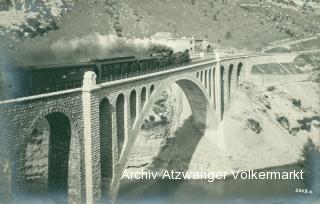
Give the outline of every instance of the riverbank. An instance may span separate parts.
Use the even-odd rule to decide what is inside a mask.
[[[263,88],[251,83],[243,83],[236,92],[230,107],[217,129],[208,129],[204,132],[199,131],[193,127],[190,107],[186,98],[182,93],[180,98],[175,98],[173,109],[175,113],[175,125],[158,126],[147,131],[149,136],[139,135],[140,139],[137,140],[138,147],[135,152],[135,157],[142,159],[139,154],[143,156],[144,152],[148,152],[150,160],[144,160],[130,159],[131,163],[144,163],[143,167],[136,164],[136,169],[133,164],[126,170],[135,171],[143,169],[153,172],[157,172],[160,176],[165,170],[202,172],[232,171],[265,170],[277,168],[286,168],[301,159],[301,151],[309,137],[319,146],[319,127],[320,122],[317,117],[320,113],[319,108],[320,102],[318,98],[319,92],[319,84],[308,81],[306,82],[298,82]],[[189,187],[181,187],[181,197],[176,199],[177,203],[183,203],[184,197],[188,197],[182,191],[194,195],[188,189],[201,189],[209,194],[219,198],[219,193],[225,196],[225,191],[230,192],[230,196],[242,196],[241,192],[246,195],[259,189],[265,189],[257,194],[253,193],[253,197],[265,194],[271,196],[284,197],[292,199],[297,197],[296,189],[304,189],[304,182],[280,181],[275,183],[261,182],[256,184],[252,183],[239,183],[221,184],[214,187],[216,194],[207,188],[208,183],[197,181],[191,181],[191,187],[184,183],[179,187],[185,185]],[[143,187],[139,187],[140,180],[135,188],[145,198],[156,198],[166,192],[178,185],[172,182],[153,180],[142,184]],[[124,180],[120,189],[127,189],[127,185],[135,185]],[[171,90],[177,95],[182,91],[177,87]],[[144,192],[152,191],[151,195],[145,196]],[[265,193],[270,190],[274,193]],[[163,203],[164,199],[158,202]],[[228,196],[223,198],[228,200]],[[158,135],[159,137],[151,136]]]

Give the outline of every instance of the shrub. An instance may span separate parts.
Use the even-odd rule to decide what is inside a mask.
[[[304,170],[304,181],[308,189],[311,189],[313,192],[319,194],[315,196],[320,196],[320,150],[318,146],[317,147],[309,137],[307,141],[305,144],[302,149],[301,154],[301,158],[298,162],[298,163]]]
[[[291,129],[290,128],[289,120],[286,118],[288,117],[282,116],[280,117],[279,117],[276,119],[281,126],[287,130]]]
[[[155,121],[155,116],[151,115],[150,114],[149,119],[152,123],[153,122]]]
[[[267,91],[271,92],[275,90],[275,87],[273,86],[269,86],[271,87],[267,87]]]
[[[225,39],[231,39],[232,36],[231,31],[228,31],[225,35]]]
[[[270,110],[271,110],[271,105],[269,101],[265,100],[264,103],[265,107]]]
[[[311,126],[313,123],[313,121],[318,121],[319,124],[320,120],[320,116],[314,116],[312,117],[308,117],[310,118],[304,117],[303,119],[299,120],[297,120],[298,124],[300,125],[300,129],[303,130],[305,130],[309,132],[311,131]]]
[[[216,21],[217,21],[217,17],[216,13],[213,17],[213,20]]]
[[[160,118],[162,122],[167,123],[168,122],[168,118],[166,116],[162,115],[161,114]]]
[[[292,99],[292,104],[297,107],[300,108],[301,108],[301,100],[299,99]]]
[[[295,33],[290,30],[291,29],[287,29],[286,28],[285,33],[291,37],[294,37]]]
[[[300,127],[294,127],[290,129],[289,133],[293,135],[295,135],[300,131]]]
[[[262,128],[260,127],[260,123],[256,121],[253,119],[247,119],[246,124],[249,129],[250,127],[250,129],[258,134],[262,131]]]

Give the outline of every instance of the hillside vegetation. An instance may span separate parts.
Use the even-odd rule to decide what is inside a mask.
[[[50,43],[62,38],[67,39],[84,36],[95,32],[104,35],[112,33],[122,36],[131,37],[148,37],[158,32],[170,32],[177,36],[194,36],[200,38],[206,38],[213,43],[241,48],[257,49],[277,40],[292,38],[298,38],[313,35],[320,30],[319,1],[294,1],[278,0],[274,1],[266,0],[255,1],[251,0],[200,0],[125,0],[121,1],[105,0],[96,0],[58,1],[54,4],[43,0],[31,1],[24,0],[16,1],[7,0],[0,4],[0,36],[5,42],[4,44],[12,50],[19,49],[19,44],[30,43]],[[11,2],[21,2],[14,4]]]

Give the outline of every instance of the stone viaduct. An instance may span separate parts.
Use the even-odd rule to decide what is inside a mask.
[[[0,101],[1,127],[1,138],[7,138],[12,162],[11,166],[12,192],[16,195],[28,195],[41,191],[46,194],[58,195],[76,202],[93,203],[104,201],[115,201],[123,172],[125,168],[131,149],[145,118],[162,91],[168,86],[174,83],[178,84],[185,94],[191,106],[194,126],[203,131],[208,124],[215,126],[221,121],[240,82],[248,78],[250,70],[247,66],[257,60],[257,56],[237,56],[196,63],[177,68],[115,81],[100,84],[96,84],[94,72],[87,72],[84,77],[82,88],[68,90],[4,101]]]

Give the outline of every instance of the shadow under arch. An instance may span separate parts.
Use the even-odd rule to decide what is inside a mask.
[[[25,191],[26,195],[22,195],[24,199],[29,199],[34,201],[43,202],[52,201],[61,203],[76,202],[81,202],[81,183],[80,144],[79,136],[75,126],[66,113],[57,110],[55,111],[49,112],[37,119],[33,125],[24,149],[25,167],[24,176],[25,182]]]
[[[220,73],[221,77],[220,75],[221,82],[220,86],[221,100],[220,98],[221,104],[221,118],[222,120],[224,115],[225,109],[225,96],[226,92],[225,88],[225,83],[227,76],[225,76],[225,70],[224,66],[220,66]]]
[[[192,111],[192,120],[194,125],[198,130],[203,131],[209,126],[212,127],[216,128],[218,123],[218,119],[216,118],[215,114],[207,114],[210,113],[214,113],[212,108],[210,104],[210,97],[205,95],[206,92],[204,88],[200,88],[202,87],[189,79],[180,79],[174,82],[181,88],[187,99],[189,103],[190,107]]]
[[[227,86],[228,90],[228,101],[226,102],[229,102],[231,97],[232,92],[231,94],[232,90],[233,92],[232,88],[234,87],[231,87],[232,81],[233,66],[235,65],[231,64],[229,65],[228,74],[228,88]]]
[[[214,113],[210,104],[210,98],[207,96],[203,86],[194,80],[186,78],[182,78],[172,82],[176,84],[180,87],[189,103],[192,115],[185,119],[181,127],[174,132],[175,137],[166,138],[166,143],[162,146],[161,150],[152,162],[148,169],[153,172],[158,171],[158,169],[165,169],[169,171],[174,170],[183,171],[187,171],[193,155],[200,141],[204,134],[205,129],[209,126],[216,126],[209,123],[214,123],[218,124],[216,117],[212,117]],[[162,178],[152,180],[148,180],[147,183],[144,183],[141,191],[146,191],[148,196],[153,196],[153,189],[157,189],[161,188]],[[134,183],[130,183],[124,182],[125,184],[121,186],[119,193],[118,201],[123,202],[129,201],[123,193],[127,193],[136,187]],[[174,188],[181,184],[179,182],[173,182],[172,187]],[[177,167],[177,161],[180,161],[183,160],[183,165],[179,164]],[[147,109],[145,113],[150,112]],[[158,91],[155,95],[160,93]],[[165,160],[167,161],[161,161],[161,159]]]
[[[241,75],[243,64],[242,62],[239,62],[237,67],[236,74],[236,82],[237,86],[239,86],[239,82],[241,78],[240,79]]]
[[[106,200],[108,195],[107,194],[113,175],[113,171],[112,167],[114,163],[112,155],[112,127],[112,113],[112,106],[108,98],[105,98],[100,101],[99,107],[99,111],[100,133],[100,160],[101,182],[101,198],[102,200]]]

